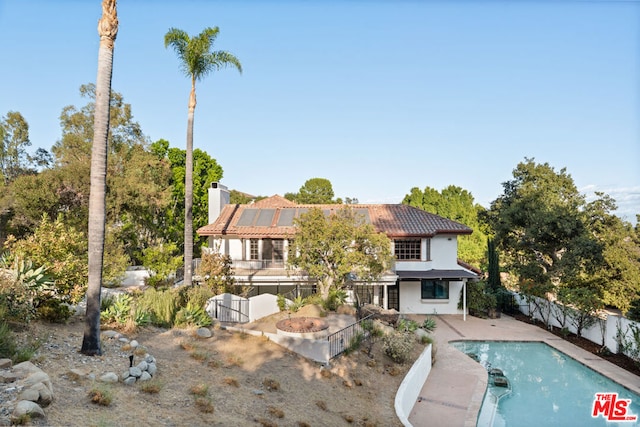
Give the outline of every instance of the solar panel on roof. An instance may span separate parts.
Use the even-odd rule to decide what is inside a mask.
[[[292,226],[293,224],[293,218],[295,217],[295,213],[296,213],[295,209],[281,209],[277,224],[277,226]]]
[[[305,214],[310,210],[307,208],[298,208],[297,211],[297,216],[295,217],[300,217],[300,216]]]
[[[259,210],[257,209],[245,209],[242,213],[236,225],[239,226],[252,226],[255,218]]]
[[[260,209],[258,217],[256,221],[256,226],[264,226],[266,227],[271,226],[276,209]]]
[[[356,212],[356,217],[361,218],[363,218],[366,224],[370,224],[371,222],[369,214],[369,210],[366,208],[358,208],[353,210]]]
[[[330,209],[324,209],[322,210],[324,215],[324,216],[328,218],[329,216],[330,218],[331,213]]]

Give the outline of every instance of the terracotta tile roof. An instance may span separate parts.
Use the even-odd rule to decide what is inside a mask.
[[[256,208],[270,208],[287,207],[298,206],[295,202],[289,200],[279,195],[275,195],[270,197],[260,200],[250,205],[251,207]]]
[[[312,208],[319,208],[328,213],[333,213],[342,208],[348,206],[367,216],[371,224],[379,231],[383,232],[391,238],[414,237],[431,237],[437,234],[471,234],[473,230],[462,224],[407,205],[397,204],[369,205],[343,205],[339,204],[323,205],[300,205],[276,195],[253,204],[233,205],[225,206],[217,220],[213,223],[198,229],[198,234],[202,236],[216,236],[229,235],[244,238],[286,238],[295,235],[295,228],[292,224],[292,220]]]

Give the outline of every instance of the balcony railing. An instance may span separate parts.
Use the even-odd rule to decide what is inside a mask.
[[[284,261],[262,260],[233,260],[232,267],[236,269],[258,270],[267,269],[281,269],[285,267]]]

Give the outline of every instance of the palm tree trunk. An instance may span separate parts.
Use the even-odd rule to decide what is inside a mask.
[[[195,79],[192,79],[192,88],[190,94],[187,131],[186,153],[185,166],[185,218],[184,241],[184,277],[183,284],[189,286],[192,284],[193,236],[193,137],[194,115],[196,104]]]
[[[88,355],[101,355],[100,336],[100,302],[105,230],[106,206],[106,180],[108,135],[110,118],[109,114],[114,44],[117,35],[118,25],[116,6],[116,0],[102,0],[102,16],[98,25],[98,32],[100,36],[94,119],[94,134],[92,150],[89,209],[88,240],[88,282],[86,320],[81,353]]]

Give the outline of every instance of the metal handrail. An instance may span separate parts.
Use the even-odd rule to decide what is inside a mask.
[[[368,333],[362,328],[362,323],[369,320],[373,317],[373,313],[344,328],[329,335],[328,335],[327,339],[329,342],[329,359],[333,359],[348,349],[352,339],[361,333],[365,335]]]

